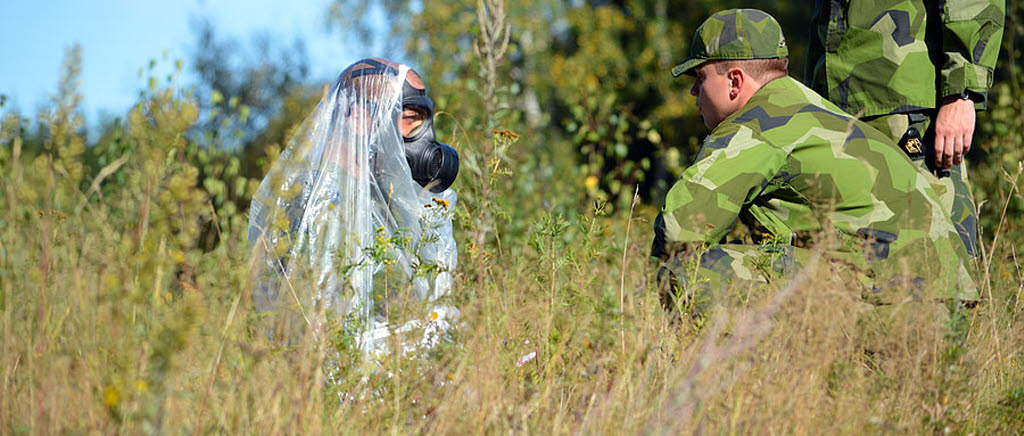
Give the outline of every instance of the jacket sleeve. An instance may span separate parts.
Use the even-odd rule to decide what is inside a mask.
[[[664,207],[655,224],[655,243],[651,253],[655,256],[666,257],[693,243],[715,243],[729,231],[739,216],[744,205],[753,201],[768,185],[768,181],[779,173],[786,161],[787,152],[751,137],[751,130],[741,127],[739,132],[723,137],[710,136],[704,143],[695,163],[685,170],[682,176],[669,190]]]
[[[941,72],[939,99],[969,91],[980,97],[976,99],[976,108],[984,110],[987,100],[987,92],[992,83],[994,71],[1002,38],[1005,16],[1005,0],[945,0],[942,12],[942,47],[944,62]]]

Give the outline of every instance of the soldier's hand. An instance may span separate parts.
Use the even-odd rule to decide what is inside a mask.
[[[973,101],[962,99],[955,96],[946,99],[940,107],[935,122],[935,163],[937,167],[946,168],[960,164],[963,155],[967,153],[971,146],[976,120],[976,115]]]

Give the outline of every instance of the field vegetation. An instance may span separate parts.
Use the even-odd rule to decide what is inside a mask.
[[[362,359],[344,334],[311,334],[289,345],[267,338],[252,301],[246,238],[250,198],[292,130],[318,101],[323,84],[308,83],[301,54],[229,64],[230,46],[209,28],[198,29],[200,45],[190,61],[158,58],[140,70],[140,99],[126,114],[103,122],[89,141],[80,107],[79,68],[88,48],[70,47],[51,103],[34,115],[3,107],[0,152],[0,434],[102,433],[613,433],[903,433],[1024,434],[1024,111],[1024,3],[1008,0],[1006,33],[989,110],[980,115],[970,173],[981,214],[983,255],[973,267],[984,301],[959,313],[940,334],[916,324],[878,321],[875,347],[866,349],[857,320],[858,294],[815,261],[796,277],[756,290],[738,289],[727,305],[705,318],[678,321],[665,313],[659,303],[649,251],[654,219],[667,185],[687,165],[704,133],[685,79],[673,80],[667,70],[686,53],[691,33],[710,12],[739,4],[706,0],[602,1],[496,0],[431,2],[338,0],[325,15],[343,29],[371,29],[358,13],[383,8],[392,37],[380,42],[401,52],[426,78],[439,109],[437,134],[462,154],[456,229],[460,252],[454,295],[464,321],[449,339],[427,354]],[[771,1],[758,6],[778,16],[790,34],[795,77],[801,77],[807,8]],[[201,83],[183,83],[184,68],[200,71]],[[177,73],[157,76],[155,65],[170,65]],[[331,365],[343,368],[339,379],[326,380]]]

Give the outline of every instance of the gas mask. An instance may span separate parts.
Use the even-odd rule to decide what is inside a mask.
[[[403,109],[410,108],[425,113],[424,121],[407,136],[403,137],[407,160],[411,170],[413,179],[423,187],[428,187],[432,192],[439,193],[449,188],[454,181],[459,171],[459,157],[457,151],[446,144],[437,141],[433,124],[434,114],[434,105],[431,99],[426,96],[426,88],[416,88],[407,80],[403,83],[402,102]]]

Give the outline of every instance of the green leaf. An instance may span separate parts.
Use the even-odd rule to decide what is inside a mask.
[[[217,105],[224,101],[224,97],[222,93],[221,92],[217,90],[213,90],[210,97],[210,104],[213,105]]]

